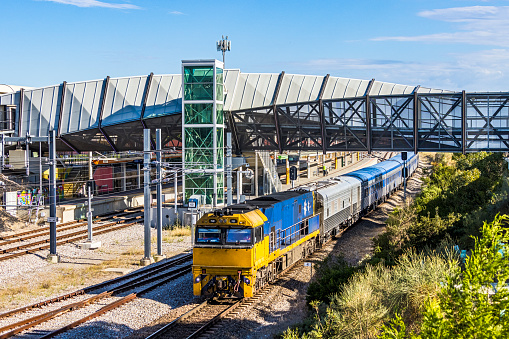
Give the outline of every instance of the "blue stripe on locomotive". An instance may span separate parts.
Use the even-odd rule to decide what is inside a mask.
[[[274,227],[276,234],[284,232],[288,236],[292,234],[291,241],[286,242],[280,247],[284,247],[292,242],[299,234],[297,233],[300,223],[305,219],[313,215],[313,192],[307,192],[297,196],[273,204],[269,206],[260,208],[260,210],[264,213],[268,220],[264,224],[264,235],[267,236],[271,233],[271,228]],[[319,217],[318,215],[309,220],[309,232],[316,231],[319,227]]]

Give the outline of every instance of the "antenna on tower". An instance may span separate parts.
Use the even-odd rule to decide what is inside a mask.
[[[222,51],[223,61],[223,66],[224,68],[225,58],[225,52],[231,50],[231,41],[228,40],[228,36],[224,37],[224,35],[222,35],[222,39],[218,41],[217,42],[217,51]]]

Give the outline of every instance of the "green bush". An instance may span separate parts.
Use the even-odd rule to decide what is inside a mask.
[[[367,265],[364,271],[355,273],[341,289],[339,293],[332,296],[329,306],[316,302],[310,303],[315,310],[315,324],[306,333],[302,334],[302,338],[373,338],[377,336],[385,322],[397,312],[403,312],[404,319],[409,322],[411,327],[420,320],[423,302],[431,295],[437,295],[439,290],[438,281],[446,281],[446,277],[451,274],[451,268],[456,267],[452,263],[456,260],[454,255],[446,251],[439,253],[435,252],[418,254],[414,251],[408,251],[403,254],[391,270],[382,265]],[[296,329],[285,332],[284,339],[295,338],[299,335],[300,331]]]
[[[340,256],[330,256],[316,266],[316,276],[319,278],[315,281],[311,282],[308,288],[306,299],[309,305],[312,301],[318,301],[328,303],[330,303],[331,299],[334,294],[339,292],[342,287],[354,273],[360,269],[351,266]]]
[[[442,338],[446,339],[467,338],[509,338],[509,290],[506,285],[509,278],[509,267],[508,263],[509,249],[509,233],[502,227],[502,223],[509,220],[508,216],[497,216],[491,224],[484,223],[481,231],[482,237],[474,239],[476,245],[470,256],[466,259],[464,272],[460,270],[458,266],[449,276],[438,296],[430,295],[423,311],[423,318],[419,334],[407,333],[407,326],[401,317],[397,316],[389,324],[384,326],[380,338],[386,339],[393,338]]]

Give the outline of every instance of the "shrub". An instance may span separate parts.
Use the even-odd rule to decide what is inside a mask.
[[[341,288],[353,274],[360,269],[352,266],[351,266],[344,260],[342,256],[332,256],[327,258],[316,266],[316,275],[319,278],[315,281],[311,282],[308,288],[306,299],[309,305],[313,301],[318,301],[328,303],[330,303],[331,299],[334,294],[339,292]]]
[[[475,246],[470,256],[466,259],[464,272],[460,271],[459,267],[452,271],[440,292],[437,296],[430,294],[423,310],[423,319],[420,329],[420,334],[406,333],[406,326],[401,317],[395,317],[388,325],[384,326],[380,338],[481,338],[509,338],[509,295],[509,291],[506,284],[509,278],[509,267],[507,263],[509,252],[509,235],[502,225],[509,217],[497,215],[491,224],[484,223],[481,232],[482,238],[475,238]]]

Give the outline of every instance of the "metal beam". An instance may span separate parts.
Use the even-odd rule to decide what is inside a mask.
[[[56,126],[57,133],[57,137],[59,137],[60,139],[61,133],[62,121],[62,117],[64,108],[64,104],[66,89],[67,82],[65,81],[62,82],[61,87],[60,106],[59,111],[58,126]]]
[[[464,89],[462,92],[462,97],[461,116],[462,136],[462,153],[466,155],[466,147],[467,141],[466,139],[467,135],[466,131],[467,123],[466,124],[467,111],[466,104],[467,106],[466,97],[466,93]]]
[[[142,108],[140,116],[140,120],[143,128],[145,129],[147,128],[146,124],[144,120],[144,113],[145,113],[148,96],[151,88],[151,84],[153,79],[153,72],[151,72],[148,77],[142,101]],[[155,148],[155,145],[152,139],[150,137],[150,141],[152,148]]]
[[[274,119],[276,131],[277,138],[278,142],[277,143],[279,152],[281,155],[283,151],[281,135],[282,134],[277,111],[277,100],[282,82],[284,77],[285,72],[283,70],[279,76],[277,85],[274,94],[272,101],[272,108],[274,115]]]
[[[105,132],[102,128],[102,118],[104,110],[106,96],[108,88],[108,86],[110,78],[111,77],[107,76],[104,82],[103,88],[103,92],[101,98],[101,103],[99,116],[98,127],[99,130],[115,153],[118,153],[118,150],[110,138]]]
[[[417,86],[413,93],[414,102],[413,105],[414,112],[413,113],[413,124],[414,144],[414,153],[417,154],[418,152],[418,120],[420,115],[419,112],[420,105],[419,104],[419,99],[418,94],[417,92],[418,88]]]
[[[321,129],[322,147],[323,154],[326,154],[327,150],[326,133],[325,120],[323,102],[322,97],[328,81],[330,74],[327,74],[324,78],[324,79],[321,86],[318,99],[319,101],[319,112]]]
[[[60,140],[75,152],[79,154],[81,154],[81,151],[80,151],[72,144],[67,140],[63,137],[61,135],[58,139]]]
[[[371,126],[371,112],[370,97],[369,95],[374,82],[375,82],[375,79],[373,78],[368,85],[365,94],[366,116],[366,140],[367,150],[368,154],[371,154],[372,147]]]

